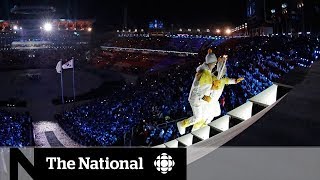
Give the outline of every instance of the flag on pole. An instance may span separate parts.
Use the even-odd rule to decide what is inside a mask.
[[[61,73],[62,71],[61,65],[62,61],[59,61],[56,66],[56,69],[57,73]]]
[[[63,80],[62,71],[65,69],[73,69],[73,88],[74,102],[75,100],[75,81],[74,76],[75,72],[74,65],[74,60],[73,58],[67,62],[63,64],[61,60],[57,63],[56,68],[57,73],[60,73],[61,75],[61,91],[62,97],[61,95],[62,101],[62,103],[64,103],[63,88]]]
[[[62,65],[62,69],[70,69],[74,67],[74,59],[72,59],[70,60],[64,64]]]

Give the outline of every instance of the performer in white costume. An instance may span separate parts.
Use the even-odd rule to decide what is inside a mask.
[[[227,57],[225,54],[223,57],[219,57],[218,59],[217,70],[213,73],[212,74],[212,86],[210,95],[211,99],[211,101],[204,107],[203,111],[205,118],[205,124],[202,125],[206,125],[212,121],[213,119],[221,114],[221,112],[219,100],[223,92],[225,85],[234,84],[241,82],[244,78],[233,79],[231,78],[225,77],[227,69],[226,65]]]
[[[210,48],[205,58],[205,62],[196,69],[196,74],[189,94],[189,98],[188,99],[193,112],[193,116],[187,119],[177,122],[177,126],[179,131],[181,135],[185,133],[185,128],[194,125],[194,127],[201,126],[205,123],[205,120],[203,110],[204,106],[206,106],[210,100],[210,93],[212,85],[212,77],[211,73],[217,62],[217,59],[215,55],[212,51]]]

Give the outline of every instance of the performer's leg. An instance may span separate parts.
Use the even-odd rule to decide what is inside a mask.
[[[192,106],[191,104],[191,107],[193,112],[193,116],[187,119],[177,122],[177,126],[180,134],[182,135],[185,134],[185,129],[190,126],[193,125],[202,120],[201,118],[202,112],[202,107],[200,106]]]
[[[203,126],[205,126],[209,124],[214,118],[220,116],[221,114],[220,104],[217,100],[217,102],[214,102],[211,104],[210,111],[207,112],[207,115],[206,120]]]
[[[207,108],[206,110],[208,104],[204,104],[199,107],[200,108],[195,109],[195,113],[197,118],[195,119],[195,123],[193,125],[192,132],[201,128],[205,122],[206,116],[207,116],[206,112]]]
[[[178,130],[181,135],[185,134],[185,129],[190,126],[190,119],[194,117],[190,117],[190,118],[185,119],[181,121],[177,122],[177,126]]]

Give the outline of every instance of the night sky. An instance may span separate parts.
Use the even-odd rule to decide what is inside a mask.
[[[109,1],[100,7],[98,3],[94,4],[90,4],[90,7],[86,6],[86,0],[80,3],[81,10],[78,12],[87,12],[89,16],[96,16],[96,18],[102,18],[109,21],[113,24],[122,23],[123,19],[123,9],[126,5],[128,8],[128,24],[132,26],[146,26],[148,21],[155,19],[159,19],[168,25],[174,24],[175,26],[194,27],[208,27],[223,23],[232,24],[237,25],[244,22],[245,18],[246,0],[219,0],[203,1],[199,0],[197,1],[191,0],[192,3],[185,1],[176,2],[167,0],[160,0],[156,1],[152,0],[146,1],[141,0],[139,1],[122,1],[122,2],[111,0],[107,0]]]
[[[209,27],[213,27],[217,25],[237,25],[244,23],[246,11],[246,0],[213,0],[209,1],[197,0],[184,1],[164,0],[151,0],[147,1],[143,0],[134,1],[122,0],[40,0],[0,0],[3,1],[0,6],[6,5],[5,1],[12,7],[15,4],[47,5],[51,5],[57,8],[57,14],[58,18],[92,18],[96,19],[98,24],[104,24],[122,27],[123,21],[123,15],[124,7],[127,7],[128,11],[128,23],[129,27],[143,27],[147,26],[148,22],[154,19],[158,19],[163,21],[167,27],[172,24],[176,27],[204,28]]]

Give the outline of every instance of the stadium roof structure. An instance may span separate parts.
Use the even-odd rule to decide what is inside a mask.
[[[56,11],[56,9],[54,7],[50,6],[15,6],[11,9],[11,13],[16,14],[26,15],[37,14],[46,14],[55,13]]]

